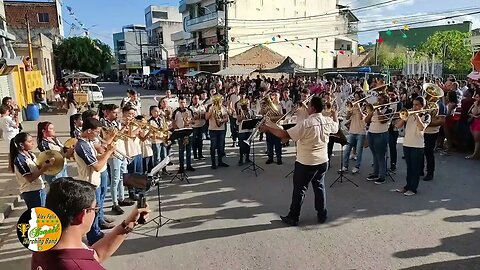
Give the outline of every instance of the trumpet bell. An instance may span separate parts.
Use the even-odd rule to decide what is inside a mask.
[[[41,152],[38,156],[36,160],[39,167],[45,163],[49,163],[52,158],[54,159],[53,161],[53,165],[46,170],[44,174],[46,175],[53,176],[57,175],[63,168],[64,166],[64,158],[62,154],[58,151],[52,150],[46,150],[48,151]]]
[[[427,102],[436,102],[441,98],[444,96],[444,92],[438,85],[431,83],[425,83],[423,86],[423,90],[425,93],[425,98]]]

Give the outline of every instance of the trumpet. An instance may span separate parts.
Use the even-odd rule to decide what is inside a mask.
[[[114,133],[114,138],[113,140],[114,142],[120,139],[120,140],[127,141],[130,137],[129,135],[122,131],[117,129],[118,128],[112,127],[102,127],[102,130],[107,133]]]
[[[392,102],[384,104],[373,105],[369,103],[367,104],[366,105],[366,110],[368,114],[372,113],[376,110],[380,108],[396,104],[397,104],[401,101],[395,101],[397,102]]]
[[[116,158],[120,160],[124,160],[125,159],[129,164],[133,159],[133,158],[129,156],[125,153],[122,152],[117,149],[115,149],[113,155]],[[98,137],[99,141],[104,144],[107,144],[107,141],[100,137]]]
[[[367,99],[371,96],[372,96],[371,94],[367,96],[364,96],[366,97],[360,99],[356,101],[347,101],[346,103],[346,107],[348,110],[352,110],[355,105]]]

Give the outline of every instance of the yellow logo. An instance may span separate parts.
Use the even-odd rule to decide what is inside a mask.
[[[36,207],[24,212],[17,223],[17,235],[21,243],[27,248],[33,251],[45,251],[54,247],[60,239],[62,231],[61,223],[57,215],[49,209],[42,207]]]

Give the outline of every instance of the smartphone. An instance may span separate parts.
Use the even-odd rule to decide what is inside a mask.
[[[146,206],[146,198],[144,194],[140,194],[137,203],[137,207],[138,209],[147,207]],[[146,221],[144,217],[144,214],[142,213],[139,218],[137,222],[140,224],[145,224]]]

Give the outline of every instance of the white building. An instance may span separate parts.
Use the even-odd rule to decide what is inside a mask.
[[[170,6],[155,6],[151,5],[145,9],[145,17],[146,29],[149,43],[153,47],[148,51],[148,55],[151,60],[150,63],[153,68],[165,68],[167,58],[175,55],[174,44],[171,37],[172,34],[183,30],[182,17],[178,10],[178,7]]]
[[[258,44],[262,44],[286,57],[290,56],[296,63],[308,68],[314,68],[317,62],[318,68],[330,68],[336,66],[336,54],[341,51],[352,51],[356,53],[358,41],[356,32],[358,20],[348,8],[338,4],[339,0],[247,0],[228,3],[228,40],[230,57],[241,53]],[[225,8],[222,0],[181,0],[179,10],[182,13],[185,33],[172,34],[178,55],[188,58],[189,62],[197,63],[197,68],[201,70],[215,71],[220,69],[223,63],[225,39],[224,33],[225,19]],[[314,50],[317,46],[318,37],[318,61]]]

